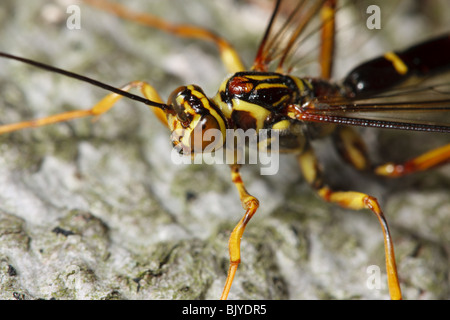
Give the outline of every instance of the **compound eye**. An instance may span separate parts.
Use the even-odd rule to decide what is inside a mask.
[[[189,125],[190,121],[190,120],[184,106],[186,102],[185,99],[186,94],[187,90],[188,90],[186,86],[181,86],[172,92],[168,100],[168,104],[172,106],[173,109],[179,122],[182,123],[183,127],[187,127]]]
[[[200,120],[192,132],[190,137],[191,149],[194,152],[203,152],[208,147],[211,152],[215,147],[220,146],[223,139],[219,124],[213,116],[209,115],[204,115]]]

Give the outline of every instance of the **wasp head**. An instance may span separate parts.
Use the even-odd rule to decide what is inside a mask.
[[[202,89],[194,85],[180,87],[171,94],[168,100],[168,105],[172,108],[172,112],[167,114],[168,126],[172,133],[171,136],[172,143],[179,153],[186,155],[205,152],[210,152],[223,146],[225,142],[226,128],[226,123],[222,114],[213,101],[207,98]]]

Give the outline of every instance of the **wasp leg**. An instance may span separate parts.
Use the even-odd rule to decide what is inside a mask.
[[[97,103],[93,108],[86,110],[76,110],[62,113],[43,118],[0,126],[0,134],[11,132],[27,128],[33,128],[66,121],[89,116],[99,116],[109,110],[120,99],[124,97],[115,93],[110,93]],[[150,100],[160,103],[163,103],[161,98],[153,87],[146,83],[141,81],[134,81],[121,88],[124,91],[128,91],[133,88],[139,88],[145,97]],[[167,121],[164,112],[161,110],[156,108],[152,108],[158,118],[167,126]]]
[[[246,211],[244,215],[232,232],[229,239],[229,246],[230,264],[226,281],[222,294],[221,299],[226,300],[228,296],[236,271],[240,262],[240,242],[246,226],[257,210],[259,206],[259,201],[247,192],[241,177],[239,170],[240,166],[235,164],[231,166],[231,172],[232,180],[238,190],[242,205]]]
[[[382,228],[384,238],[384,242],[386,261],[386,265],[388,280],[388,285],[391,299],[397,300],[401,299],[401,291],[398,277],[393,244],[388,225],[383,213],[376,198],[363,193],[351,191],[334,191],[324,184],[321,176],[322,174],[316,157],[311,147],[307,147],[303,153],[299,155],[298,160],[302,171],[307,181],[317,192],[320,197],[329,202],[335,203],[345,208],[354,210],[369,209],[375,214]]]
[[[334,145],[340,156],[344,160],[357,170],[367,170],[371,169],[371,165],[369,159],[367,151],[366,146],[360,135],[353,128],[349,127],[342,127],[338,126],[333,133],[333,137]]]
[[[398,177],[417,172],[426,170],[437,167],[446,163],[450,162],[450,144],[431,150],[419,156],[402,163],[398,164],[391,162],[372,168],[369,160],[364,142],[356,131],[349,127],[337,127],[333,134],[333,138],[338,152],[343,159],[355,168],[359,170],[366,170],[373,169],[376,174],[378,175],[390,177]]]
[[[321,10],[322,29],[321,36],[320,67],[321,65],[321,77],[324,79],[330,79],[331,77],[333,64],[334,50],[335,28],[335,22],[336,0],[327,0]]]
[[[159,29],[177,36],[198,39],[213,42],[218,48],[220,52],[221,58],[229,73],[234,73],[245,70],[244,64],[236,51],[226,40],[210,31],[196,26],[184,24],[172,24],[162,19],[147,13],[134,12],[121,5],[104,0],[83,0],[87,3],[102,10],[109,12],[119,17],[139,23],[143,25]]]
[[[381,165],[375,168],[375,174],[391,177],[397,177],[405,175],[416,172],[427,170],[444,164],[450,162],[450,143],[441,147],[434,149],[403,163],[399,164],[392,163],[392,162]]]

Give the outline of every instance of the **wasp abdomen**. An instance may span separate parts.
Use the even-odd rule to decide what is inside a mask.
[[[382,91],[393,87],[400,84],[412,76],[424,77],[439,71],[450,68],[450,61],[448,57],[450,53],[450,37],[448,34],[411,47],[401,52],[389,52],[382,56],[364,63],[354,69],[348,74],[343,83],[348,96],[357,97],[376,94]]]

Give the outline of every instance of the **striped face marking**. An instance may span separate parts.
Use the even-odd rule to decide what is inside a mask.
[[[182,154],[192,154],[204,152],[206,150],[211,151],[224,145],[226,134],[226,123],[222,114],[214,102],[207,98],[203,91],[200,87],[193,85],[179,87],[171,94],[168,100],[168,104],[172,106],[174,113],[167,113],[167,118],[169,127],[172,132],[171,137],[173,146]]]

